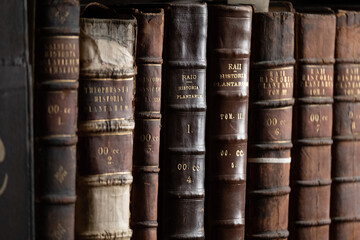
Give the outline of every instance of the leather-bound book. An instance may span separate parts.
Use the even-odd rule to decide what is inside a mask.
[[[133,178],[132,173],[134,114],[133,104],[134,96],[135,58],[137,26],[135,17],[118,14],[111,10],[99,4],[90,4],[85,9],[80,19],[80,53],[79,120],[78,165],[77,190],[78,200],[76,206],[76,233],[77,239],[89,239],[94,240],[99,239],[130,239],[132,234],[130,227],[130,189]]]
[[[136,59],[137,67],[138,71],[136,79],[135,112],[134,148],[133,167],[133,183],[131,193],[131,224],[133,231],[133,240],[157,240],[157,223],[159,164],[160,134],[160,123],[161,117],[160,113],[161,101],[162,52],[163,48],[164,20],[164,13],[163,9],[150,9],[136,12],[135,14],[138,24],[138,33]]]
[[[248,106],[249,88],[249,71],[252,12],[251,6],[241,6],[209,5],[209,33],[207,49],[208,61],[207,86],[207,104],[208,108],[207,117],[206,144],[207,148],[206,157],[206,239],[225,239],[229,240],[244,239],[245,227],[245,202],[247,143]]]
[[[1,18],[0,27],[1,31],[0,40],[0,74],[1,78],[0,83],[0,131],[0,227],[1,239],[19,239],[30,240],[34,239],[34,199],[33,172],[34,168],[33,163],[33,141],[32,110],[32,84],[31,67],[29,57],[28,19],[26,14],[31,14],[31,10],[27,9],[27,2],[22,0],[15,0],[11,1],[2,1],[0,10]]]
[[[75,207],[76,194],[75,190],[76,178],[76,147],[77,139],[78,93],[79,63],[79,19],[80,9],[78,0],[60,1],[38,0],[36,4],[35,71],[35,101],[34,108],[35,114],[34,118],[36,143],[35,148],[36,192],[36,239],[64,239],[69,240],[74,239]]]
[[[295,17],[290,4],[288,8],[272,10],[271,6],[268,13],[254,13],[252,44],[250,92],[249,140],[247,193],[246,230],[246,239],[287,239],[289,235],[288,226],[288,214],[290,187],[290,168],[292,143],[291,139],[292,129],[292,117],[294,100],[293,96],[295,59],[294,54],[294,29]]]
[[[329,239],[330,209],[331,165],[332,125],[333,116],[332,112],[333,94],[333,77],[336,18],[332,11],[324,9],[316,12],[306,12],[296,13],[296,55],[297,77],[295,81],[296,96],[294,120],[293,142],[294,146],[292,154],[291,175],[290,215],[291,219],[290,226],[290,239]]]
[[[341,240],[343,239],[354,240],[360,238],[360,135],[360,12],[352,11],[343,11],[339,10],[336,15],[335,65],[334,70],[334,114],[333,127],[332,170],[331,212],[330,240]]]
[[[161,239],[204,239],[204,205],[205,145],[206,77],[206,49],[207,27],[207,4],[195,3],[186,4],[170,4],[166,6],[165,15],[165,37],[164,41],[163,108],[164,112],[162,129],[163,133],[161,141],[163,151],[160,167],[163,175],[161,180],[164,188],[162,207],[162,224]]]

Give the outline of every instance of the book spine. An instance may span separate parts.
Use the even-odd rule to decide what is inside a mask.
[[[287,239],[289,235],[288,226],[288,214],[290,187],[290,168],[292,143],[291,139],[292,127],[294,72],[295,59],[294,54],[294,13],[287,11],[279,11],[280,12],[258,13],[254,14],[252,42],[252,62],[250,88],[250,104],[251,108],[249,126],[250,132],[249,139],[248,177],[247,191],[246,239]]]
[[[131,239],[132,233],[130,226],[130,189],[133,178],[132,171],[134,115],[133,109],[135,65],[135,53],[137,26],[135,17],[125,18],[101,19],[94,15],[88,15],[87,12],[102,13],[95,5],[95,9],[90,7],[83,13],[87,18],[80,18],[80,43],[81,51],[80,64],[79,109],[78,177],[77,182],[78,199],[76,207],[76,233],[77,239]]]
[[[206,236],[210,239],[244,239],[245,227],[245,202],[247,137],[249,82],[249,68],[252,10],[251,6],[241,6],[209,5],[209,33],[207,50],[209,65],[207,77],[207,99],[208,103],[207,130],[206,176],[207,180],[206,195],[206,223],[207,229]]]
[[[333,74],[335,37],[336,17],[332,14],[298,13],[296,17],[296,43],[297,77],[295,85],[297,90],[296,95],[296,112],[294,116],[294,143],[293,160],[291,170],[291,182],[292,190],[290,208],[292,218],[291,239],[329,239],[330,211],[331,161],[332,130]]]
[[[141,240],[145,239],[152,240],[157,240],[157,224],[159,164],[160,136],[161,114],[160,116],[161,100],[162,55],[163,45],[164,23],[164,13],[163,9],[158,9],[145,12],[136,12],[136,16],[138,24],[137,55],[136,59],[138,72],[136,82],[135,109],[134,155],[133,160],[133,177],[134,177],[131,194],[131,225],[133,229],[133,240]]]
[[[360,12],[348,11],[339,11],[336,16],[337,24],[335,52],[334,99],[333,147],[331,203],[331,215],[330,240],[337,240],[343,239],[356,240],[360,235],[360,210],[358,207],[360,203],[360,124],[360,51],[359,45],[360,37],[358,33],[360,29]]]
[[[33,159],[33,127],[32,100],[33,92],[32,63],[29,59],[29,53],[34,51],[29,50],[29,45],[28,29],[30,29],[27,16],[33,21],[31,14],[26,2],[22,0],[16,0],[8,2],[4,2],[0,12],[2,20],[0,24],[1,31],[0,42],[0,74],[1,78],[0,85],[0,197],[0,230],[2,239],[34,239],[34,195],[33,174],[34,170]]]
[[[76,168],[77,119],[79,64],[79,1],[73,0],[57,2],[59,1],[37,1],[36,10],[37,14],[36,25],[35,78],[35,102],[34,106],[35,116],[35,130],[36,144],[35,148],[36,190],[36,239],[74,239],[75,204],[76,196],[75,188]]]
[[[206,48],[207,26],[207,9],[206,4],[175,4],[168,6],[165,13],[166,21],[166,29],[164,66],[165,70],[163,77],[165,97],[164,102],[165,111],[164,116],[164,131],[165,139],[161,139],[166,151],[162,160],[163,165],[160,165],[164,172],[164,183],[166,187],[164,199],[164,223],[168,223],[164,228],[163,239],[204,239],[204,205],[205,143],[206,79]]]

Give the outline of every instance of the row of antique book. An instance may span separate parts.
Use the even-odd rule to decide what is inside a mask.
[[[163,8],[135,9],[112,9],[96,3],[87,5],[80,16],[79,4],[75,1],[37,1],[35,81],[35,104],[36,234],[38,239],[189,239],[293,239],[340,239],[354,240],[360,238],[360,76],[360,12],[325,9],[294,11],[290,3],[272,3],[269,12],[253,12],[252,6],[196,3],[164,4]]]

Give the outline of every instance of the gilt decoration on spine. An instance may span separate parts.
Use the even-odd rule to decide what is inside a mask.
[[[331,213],[330,240],[343,240],[341,239],[354,240],[360,238],[360,135],[360,12],[339,10],[336,15],[335,65],[334,70],[334,116],[332,160],[332,177],[331,200]]]
[[[78,199],[76,206],[76,233],[77,239],[131,239],[132,233],[130,226],[130,189],[133,178],[132,173],[134,114],[133,109],[135,66],[135,57],[137,26],[134,16],[121,15],[99,4],[89,4],[85,9],[80,20],[80,54],[79,120],[78,169],[77,185]]]
[[[245,227],[245,201],[247,145],[248,104],[249,90],[249,67],[252,14],[252,6],[239,6],[209,5],[209,33],[207,51],[208,56],[207,95],[208,104],[207,122],[206,185],[206,236],[210,239],[226,239],[231,240],[244,239]]]
[[[166,26],[164,45],[164,73],[163,78],[164,106],[163,122],[164,138],[160,139],[164,152],[160,167],[163,174],[164,191],[163,198],[164,202],[162,211],[163,221],[162,239],[204,239],[204,199],[205,191],[204,186],[205,164],[205,127],[206,93],[205,85],[206,77],[206,48],[207,26],[207,9],[206,4],[199,4],[172,4],[168,5],[165,12]]]
[[[289,235],[288,226],[288,214],[290,186],[290,168],[292,143],[291,139],[292,129],[292,113],[294,101],[293,96],[295,58],[294,57],[294,14],[290,5],[288,9],[273,11],[271,7],[269,13],[254,13],[252,44],[250,93],[249,147],[247,197],[246,239],[287,239]]]
[[[164,25],[164,13],[163,9],[146,9],[135,12],[138,24],[137,57],[136,59],[138,72],[136,79],[135,112],[134,154],[133,163],[133,184],[131,192],[131,225],[133,229],[133,240],[157,240],[157,234],[158,184],[159,164],[160,132],[160,123],[161,117],[160,113],[161,101],[162,58]]]
[[[54,1],[38,0],[36,6],[35,94],[34,112],[35,132],[36,142],[35,147],[36,191],[36,239],[63,239],[69,240],[74,239],[75,205],[76,195],[75,188],[76,166],[77,119],[79,64],[79,1],[74,0]]]
[[[332,110],[333,96],[333,76],[336,19],[332,11],[325,9],[321,12],[306,12],[296,13],[296,44],[297,76],[295,83],[296,89],[296,98],[294,119],[293,123],[294,129],[293,134],[294,148],[292,153],[293,159],[291,167],[291,186],[292,190],[290,202],[290,239],[329,239],[330,209],[331,165],[332,127],[333,114]]]

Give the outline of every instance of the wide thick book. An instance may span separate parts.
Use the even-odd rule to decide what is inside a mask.
[[[347,11],[339,10],[336,14],[335,66],[334,67],[334,111],[333,128],[332,171],[331,204],[330,216],[331,214],[330,240],[339,240],[343,239],[354,240],[360,238],[360,196],[360,90],[360,12],[356,11]]]
[[[135,12],[138,25],[138,33],[136,59],[137,70],[135,102],[135,119],[134,142],[133,173],[133,183],[131,193],[131,226],[133,230],[132,240],[157,240],[158,199],[160,134],[161,118],[160,110],[161,104],[162,58],[164,30],[164,9],[142,9]]]
[[[79,14],[80,10],[79,1],[51,1],[44,0],[36,2],[35,71],[34,117],[36,142],[35,143],[36,201],[36,239],[74,239],[75,206],[76,194],[75,190],[77,129],[79,61]]]
[[[163,135],[161,141],[163,152],[160,166],[162,174],[161,181],[164,185],[162,197],[162,224],[161,239],[204,239],[204,206],[205,188],[204,184],[205,172],[205,141],[206,81],[206,48],[207,26],[207,4],[195,3],[188,4],[171,4],[166,6],[165,13],[165,33],[164,46],[163,103]]]
[[[1,77],[0,84],[0,190],[0,225],[1,239],[17,239],[30,240],[34,239],[34,213],[33,158],[32,93],[32,86],[31,67],[29,61],[28,24],[27,17],[28,11],[26,1],[22,0],[15,0],[1,2],[0,12],[2,21],[0,23],[1,34],[0,39],[0,73]],[[16,15],[16,21],[11,21],[8,19],[15,19]]]
[[[295,19],[292,6],[284,4],[283,9],[278,6],[270,7],[267,13],[259,12],[254,14],[252,41],[251,71],[250,86],[249,149],[247,164],[248,164],[246,227],[246,239],[287,239],[289,235],[288,226],[288,214],[290,187],[290,167],[292,142],[291,138],[292,132],[292,119],[294,99],[293,97],[295,60],[294,55],[294,36],[295,32],[294,27]]]
[[[250,47],[252,16],[252,6],[241,6],[209,5],[209,16],[207,53],[208,57],[207,88],[207,103],[208,109],[207,113],[206,140],[207,151],[206,156],[206,234],[206,239],[244,239],[245,227],[245,201],[247,146],[248,102],[249,92],[249,77]]]
[[[135,58],[137,27],[135,16],[127,15],[120,15],[105,6],[96,3],[87,5],[80,19],[80,50],[79,124],[77,192],[78,200],[76,206],[76,239],[122,239],[127,240],[131,238],[132,234],[130,227],[130,191],[132,180],[133,133],[134,125],[134,79],[136,71],[135,64]]]
[[[333,99],[334,50],[335,46],[336,18],[332,11],[320,8],[317,12],[307,11],[296,13],[296,57],[297,77],[295,81],[296,97],[293,127],[294,125],[293,136],[294,147],[292,152],[291,177],[290,216],[290,239],[329,239],[330,209],[331,165],[331,155],[333,111],[332,107]]]

